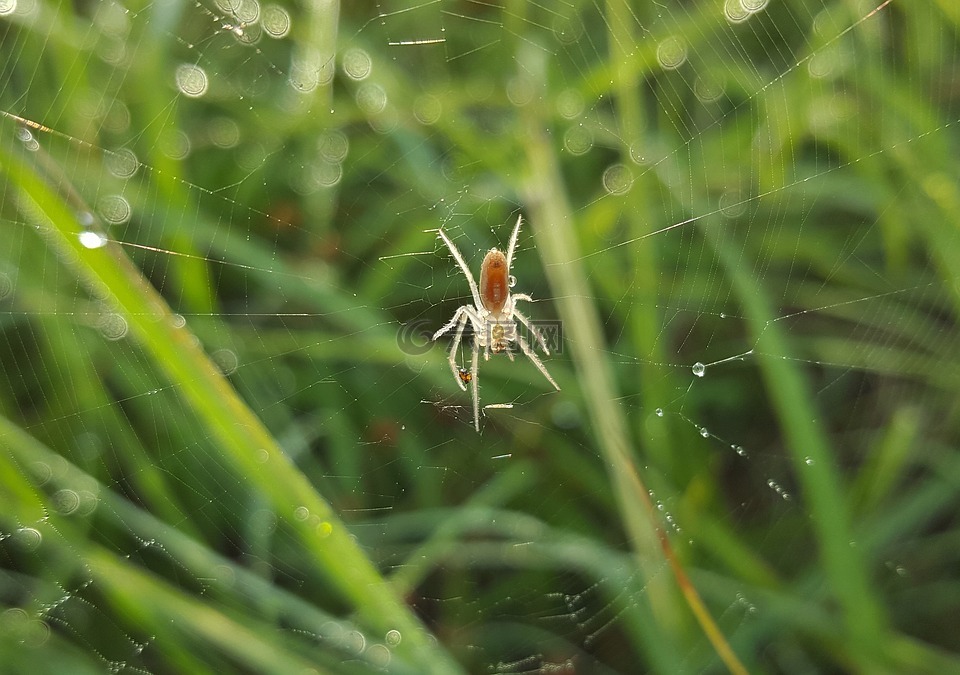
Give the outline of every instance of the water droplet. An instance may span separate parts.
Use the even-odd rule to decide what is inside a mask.
[[[709,430],[705,427],[701,427],[700,430],[700,435],[705,438],[709,438],[710,434]]]
[[[751,13],[744,7],[743,0],[726,0],[724,4],[724,14],[728,22],[735,24],[741,23],[747,20]]]
[[[669,70],[673,70],[678,68],[684,64],[687,59],[687,49],[685,44],[680,38],[674,37],[668,37],[659,44],[657,48],[657,58],[663,68]]]
[[[333,527],[331,523],[327,521],[322,521],[316,525],[316,532],[319,538],[325,538],[329,536],[333,531]]]
[[[738,446],[732,446],[739,456],[743,457],[747,457],[748,455],[747,451],[742,446],[736,445]]]
[[[255,0],[240,0],[237,7],[233,12],[234,16],[242,23],[247,25],[248,31],[251,24],[258,22],[260,15],[260,4]]]
[[[379,644],[372,644],[364,653],[365,660],[371,664],[375,668],[383,670],[388,667],[392,657],[391,653],[385,645]]]
[[[261,23],[265,32],[271,37],[276,39],[280,39],[286,36],[289,32],[291,28],[291,18],[287,10],[280,6],[271,4],[263,8]]]
[[[108,170],[115,176],[121,178],[129,178],[133,176],[139,168],[140,164],[138,159],[134,152],[126,148],[117,151],[108,153],[105,160]]]
[[[98,495],[88,490],[82,490],[78,493],[79,501],[79,505],[78,514],[83,516],[91,514],[97,507],[99,503]]]
[[[553,12],[552,30],[554,35],[560,43],[567,44],[571,44],[577,41],[583,33],[584,29],[582,20],[577,12],[558,12]]]
[[[208,126],[207,130],[207,134],[213,145],[222,149],[227,149],[235,147],[239,144],[241,135],[240,128],[238,124],[232,119],[223,115],[212,120]]]
[[[695,376],[699,377],[703,377],[705,373],[706,366],[700,362],[696,362],[692,367],[692,371]]]
[[[130,219],[132,212],[130,204],[123,196],[117,195],[107,195],[99,200],[96,209],[106,223],[117,225],[125,223]]]
[[[91,230],[87,230],[79,233],[78,238],[81,245],[88,249],[98,249],[104,247],[108,242],[107,238],[100,234]]]
[[[180,130],[168,129],[161,133],[159,142],[159,146],[162,153],[168,157],[175,159],[182,159],[189,155],[191,148],[191,143],[188,136]]]
[[[68,515],[76,511],[80,504],[80,497],[76,491],[68,489],[62,489],[53,494],[53,505],[55,510],[61,514]]]
[[[343,637],[343,644],[345,648],[359,654],[363,651],[366,645],[366,639],[361,633],[355,630],[351,630]]]
[[[0,271],[0,300],[2,300],[13,293],[14,283],[10,275]]]
[[[530,77],[525,73],[520,73],[508,80],[506,88],[507,97],[514,106],[523,106],[528,104],[533,100],[535,88]]]
[[[40,531],[34,528],[26,527],[17,531],[14,536],[17,543],[26,550],[31,551],[36,550],[42,542],[42,535]]]
[[[385,641],[388,646],[395,647],[400,644],[402,637],[401,633],[397,630],[389,630],[386,634]]]
[[[813,465],[815,462],[810,456],[806,457],[804,461],[806,465]]]
[[[329,162],[335,163],[342,162],[347,156],[349,149],[349,141],[346,135],[342,131],[335,129],[324,131],[318,140],[317,147],[321,157]]]
[[[364,50],[360,48],[351,48],[344,54],[342,65],[344,73],[350,78],[358,81],[366,79],[370,75],[372,68],[372,60],[369,54]]]
[[[762,11],[768,4],[769,0],[739,0],[740,3],[746,11],[752,14]]]
[[[387,95],[385,90],[380,85],[373,83],[365,83],[357,90],[356,97],[356,101],[359,108],[367,115],[375,115],[383,111],[387,104]]]
[[[561,92],[557,98],[556,105],[558,111],[561,116],[567,119],[573,119],[580,116],[583,112],[585,104],[582,94],[578,90],[570,88]]]
[[[747,207],[747,201],[739,190],[728,190],[720,196],[718,204],[723,216],[729,218],[736,218],[743,215],[746,211]]]
[[[593,147],[593,135],[588,129],[581,125],[568,128],[564,135],[564,148],[573,155],[579,156],[588,152]]]
[[[627,193],[632,186],[634,178],[631,169],[627,166],[623,164],[613,164],[604,171],[602,178],[604,189],[609,193],[615,195],[621,195]]]
[[[17,7],[17,0],[0,0],[0,16],[7,16],[12,14],[16,11]]]
[[[122,339],[127,335],[129,328],[127,321],[123,316],[117,313],[108,313],[101,316],[98,324],[98,328],[102,336],[107,340],[116,341]]]
[[[33,152],[37,151],[40,147],[38,142],[30,130],[22,127],[17,130],[17,137],[23,144],[26,150]]]
[[[298,506],[294,511],[294,516],[295,520],[302,522],[307,520],[310,514],[308,508],[304,506]]]
[[[513,275],[509,275],[508,278],[508,287],[512,288],[516,285],[517,281],[516,277]]]
[[[229,375],[235,372],[238,367],[238,357],[236,353],[228,349],[221,349],[211,353],[211,358],[218,367],[223,375]]]
[[[196,98],[204,95],[207,91],[209,85],[207,75],[203,68],[195,64],[186,63],[177,67],[175,74],[175,81],[177,89],[185,95],[192,98]]]
[[[655,415],[659,417],[663,417],[664,416],[664,412],[663,409],[659,408],[658,407],[655,411]]]
[[[698,77],[694,84],[694,93],[701,102],[707,104],[717,101],[724,94],[724,89],[722,85],[711,79],[707,79],[703,77]]]
[[[443,109],[440,99],[435,96],[427,94],[419,96],[415,101],[413,108],[415,117],[421,124],[428,125],[433,125],[439,120]]]
[[[341,163],[334,163],[322,162],[315,167],[312,173],[315,183],[320,187],[333,187],[339,183],[343,174]]]

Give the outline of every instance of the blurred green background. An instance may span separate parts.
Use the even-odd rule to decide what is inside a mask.
[[[960,188],[960,11],[952,0],[741,0],[557,3],[438,1],[258,3],[254,0],[144,3],[0,1],[0,672],[770,672],[959,673],[960,497]],[[428,339],[471,294],[435,230],[445,228],[477,275],[483,252],[506,241],[521,214],[515,290],[533,296],[527,315],[562,326],[561,348],[543,361],[563,390],[557,393],[527,359],[496,356],[480,365],[481,404],[513,404],[484,411],[475,433],[469,394],[460,391],[445,362],[450,338]]]

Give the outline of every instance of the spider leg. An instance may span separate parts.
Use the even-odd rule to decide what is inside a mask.
[[[517,243],[522,220],[522,216],[518,215],[517,221],[509,242],[507,256],[507,266],[508,272],[511,267]]]
[[[466,391],[466,387],[460,376],[456,360],[457,352],[461,342],[463,332],[470,317],[466,311],[463,311],[450,349],[448,355],[448,363],[456,381],[462,391]],[[458,314],[462,313],[458,310]]]
[[[431,339],[432,341],[436,341],[439,337],[457,325],[458,322],[462,320],[463,316],[466,314],[467,306],[460,306],[454,314],[451,320],[446,324],[434,333]]]
[[[479,356],[479,342],[475,335],[472,352],[471,369],[472,378],[471,379],[471,384],[473,404],[473,412],[475,425],[475,429],[479,434],[479,397],[478,384]]]
[[[466,278],[470,287],[475,306],[482,309],[483,305],[477,284],[465,260],[453,242],[448,237],[442,229],[438,229],[438,234],[444,242]]]
[[[558,391],[560,391],[560,387],[554,380],[546,369],[543,363],[531,348],[527,342],[519,333],[516,337],[517,341],[523,352],[533,363],[553,386]]]
[[[546,355],[551,355],[545,339],[540,330],[535,325],[531,324],[528,318],[522,313],[514,307],[513,314],[534,337],[539,344]],[[520,296],[514,296],[514,300],[521,299],[528,299]]]

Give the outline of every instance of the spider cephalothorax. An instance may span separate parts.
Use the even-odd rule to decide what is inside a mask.
[[[559,392],[559,387],[525,338],[517,330],[517,320],[525,327],[548,356],[549,350],[542,334],[516,307],[517,301],[533,302],[529,295],[511,293],[510,289],[515,281],[510,272],[522,220],[519,216],[508,245],[506,256],[496,248],[489,249],[482,262],[479,287],[474,279],[462,255],[442,229],[437,231],[468,281],[474,303],[463,305],[457,309],[451,320],[432,336],[433,341],[455,327],[456,331],[448,356],[449,365],[460,388],[465,391],[467,382],[471,385],[475,429],[479,432],[479,387],[478,376],[479,354],[482,347],[486,361],[491,353],[506,353],[510,360],[515,360],[510,344],[515,343]],[[470,370],[457,367],[456,357],[464,330],[469,321],[474,334]]]

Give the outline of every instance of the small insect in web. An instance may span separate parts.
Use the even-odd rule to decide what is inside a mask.
[[[479,432],[479,353],[483,350],[485,360],[489,360],[490,354],[506,353],[510,361],[515,359],[510,345],[515,343],[558,392],[559,387],[529,343],[517,330],[517,320],[523,325],[546,355],[551,354],[542,333],[516,306],[519,301],[533,302],[528,294],[512,294],[510,289],[515,281],[510,273],[523,217],[519,217],[510,238],[506,256],[496,248],[489,249],[481,265],[480,282],[478,286],[462,254],[441,228],[438,233],[462,271],[470,287],[473,303],[463,305],[457,309],[450,321],[432,335],[434,341],[451,330],[456,329],[448,356],[449,366],[459,387],[465,392],[468,383],[471,387],[475,430]],[[473,342],[470,370],[458,366],[456,357],[468,321],[473,331]]]

